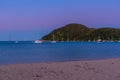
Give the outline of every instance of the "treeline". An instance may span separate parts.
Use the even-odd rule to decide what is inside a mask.
[[[92,41],[95,41],[99,39],[106,41],[110,41],[111,40],[116,41],[120,40],[120,29],[114,28],[98,28],[100,29],[93,28],[89,28],[81,24],[69,24],[65,26],[58,29],[53,30],[52,32],[47,35],[46,34],[43,38],[42,36],[42,40],[48,40],[52,41],[50,40],[63,41],[90,41],[88,40]]]

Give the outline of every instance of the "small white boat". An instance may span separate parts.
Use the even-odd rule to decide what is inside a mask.
[[[34,43],[39,44],[44,42],[40,40],[35,40]]]
[[[101,43],[102,41],[103,40],[99,39],[98,38],[97,43]]]
[[[52,39],[51,43],[56,43],[55,36],[55,35],[52,36],[53,40]]]
[[[103,40],[99,39],[98,38],[97,42],[101,42]]]
[[[91,42],[91,40],[88,40],[88,42]]]
[[[18,41],[15,41],[15,43],[18,43]]]

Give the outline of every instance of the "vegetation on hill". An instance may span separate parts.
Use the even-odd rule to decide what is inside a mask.
[[[107,40],[111,41],[111,40],[115,41],[116,40],[120,40],[120,29],[112,28],[99,28],[101,29],[97,29],[92,32],[91,31],[90,37],[91,35],[91,40],[95,39],[96,40],[99,38],[103,40]]]
[[[50,33],[49,34],[44,36],[44,37],[41,38],[44,40],[50,40],[65,41],[86,41],[91,40],[91,41],[100,39],[105,40],[120,40],[120,29],[112,28],[98,28],[100,29],[93,28],[89,28],[81,24],[69,24],[65,26],[54,30]]]

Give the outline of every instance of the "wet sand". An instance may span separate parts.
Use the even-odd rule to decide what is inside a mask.
[[[6,65],[0,65],[0,80],[120,80],[120,59],[109,59],[105,60],[101,60],[85,61],[78,61],[62,62],[45,63],[38,63],[26,64],[22,64]]]

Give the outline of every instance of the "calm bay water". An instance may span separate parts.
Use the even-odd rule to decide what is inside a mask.
[[[105,42],[101,43],[91,42],[64,42],[52,43],[48,42],[40,44],[33,44],[33,43],[29,41],[30,42],[20,42],[16,44],[17,43],[11,42],[0,42],[0,64],[6,64],[23,63],[40,62],[50,62],[63,61],[80,60],[96,59],[111,58],[119,58],[120,56],[120,43],[116,42]]]

